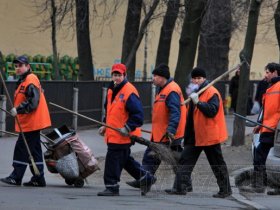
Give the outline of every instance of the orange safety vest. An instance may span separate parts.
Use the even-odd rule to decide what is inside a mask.
[[[165,136],[162,140],[162,138],[166,132],[168,126],[169,120],[169,111],[167,106],[166,105],[166,100],[169,94],[174,91],[175,92],[180,96],[180,102],[182,103],[184,100],[181,90],[177,83],[173,81],[168,84],[161,90],[159,94],[156,95],[153,108],[152,121],[152,132],[151,137],[152,141],[157,142],[165,142],[169,141]],[[180,110],[181,112],[180,119],[175,136],[175,139],[178,139],[184,137],[185,126],[186,120],[186,107],[185,105],[181,105]]]
[[[129,97],[132,93],[136,94],[139,97],[138,91],[136,89],[131,83],[127,82],[117,94],[114,99],[114,101],[112,101],[112,97],[113,91],[109,88],[107,95],[106,121],[107,125],[108,125],[115,128],[120,128],[124,127],[129,117],[129,113],[127,112],[125,107],[127,101]],[[122,136],[120,133],[109,128],[106,128],[105,137],[105,139],[106,143],[123,144],[127,144],[131,143],[130,137]],[[141,129],[137,127],[134,131],[130,132],[130,136],[131,135],[141,136]]]
[[[262,123],[267,126],[275,129],[280,119],[280,82],[276,82],[276,83],[267,89],[266,92],[263,97],[263,104],[264,110],[263,121]],[[260,133],[267,132],[274,132],[264,127],[261,127],[260,132]]]
[[[195,107],[193,115],[194,124],[195,136],[195,145],[198,146],[208,146],[213,145],[224,142],[228,137],[226,124],[224,114],[223,104],[222,99],[219,92],[218,93],[217,89],[212,86],[207,89],[199,96],[199,100],[202,102],[206,102],[215,94],[217,94],[219,98],[219,107],[218,112],[214,118],[209,118],[204,115],[197,107]]]
[[[18,114],[17,116],[23,132],[27,132],[39,130],[46,128],[50,126],[51,126],[51,122],[49,112],[43,91],[41,87],[40,82],[36,75],[32,73],[28,75],[27,75],[26,79],[19,85],[15,92],[14,97],[14,106],[17,107],[24,101],[26,101],[25,92],[26,92],[26,88],[31,84],[38,88],[40,94],[40,98],[38,106],[36,109],[29,113],[23,114]],[[20,132],[20,130],[17,123],[15,123],[15,130],[16,132]]]

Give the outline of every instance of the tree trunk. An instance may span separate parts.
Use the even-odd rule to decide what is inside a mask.
[[[51,28],[52,26],[51,33],[52,41],[53,57],[53,61],[52,65],[53,65],[54,76],[55,78],[53,79],[59,79],[60,77],[59,67],[58,62],[58,56],[56,40],[56,22],[57,8],[55,4],[55,0],[51,0],[51,6],[52,10],[51,19]]]
[[[126,18],[124,35],[123,38],[122,50],[122,54],[121,63],[125,63],[127,59],[131,49],[138,35],[138,33],[140,22],[141,16],[142,0],[129,0],[128,5]],[[131,61],[130,65],[128,67],[127,76],[131,81],[134,80],[135,74],[136,56],[134,56]]]
[[[278,44],[278,48],[280,45],[280,2],[278,1],[277,7],[274,14],[275,24],[275,28]],[[279,49],[279,53],[280,55],[280,51]],[[280,57],[279,60],[280,62]]]
[[[160,35],[158,47],[157,51],[156,64],[157,67],[160,63],[164,63],[168,65],[169,61],[170,50],[172,37],[173,32],[178,15],[179,11],[180,4],[180,0],[169,0],[167,5],[167,9],[163,22]]]
[[[92,60],[92,56],[90,40],[89,23],[89,1],[87,0],[76,0],[76,22],[77,44],[78,51],[79,67],[79,79],[82,80],[93,80],[94,78],[94,69]]]
[[[4,80],[8,80],[7,79],[6,75],[4,71],[5,63],[3,57],[2,51],[0,51],[0,70]],[[0,90],[0,95],[4,94],[3,93],[3,89],[2,85],[3,87],[3,83],[0,88],[1,92]]]
[[[175,80],[181,88],[184,95],[186,97],[185,88],[188,81],[188,76],[192,70],[196,53],[198,39],[204,10],[205,10],[205,0],[185,0],[186,12],[179,43],[179,52],[175,74]]]
[[[140,27],[138,35],[127,58],[125,64],[127,65],[125,66],[130,66],[133,60],[133,59],[136,55],[136,53],[142,40],[145,33],[147,27],[154,12],[156,8],[159,3],[159,0],[154,0],[152,5],[150,8],[150,9],[143,20]],[[131,81],[133,81],[135,77],[135,68],[133,72],[130,72],[130,74],[128,78]]]
[[[248,24],[246,34],[244,46],[240,53],[240,60],[248,63],[244,63],[241,67],[239,81],[239,85],[237,101],[237,113],[246,116],[247,106],[247,100],[248,96],[249,84],[250,66],[254,48],[255,40],[257,32],[257,28],[259,15],[261,3],[261,1],[257,0],[251,0],[248,20]],[[245,135],[245,121],[235,116],[234,122],[234,126],[232,140],[232,146],[237,146],[244,145]]]
[[[232,21],[231,14],[231,0],[209,0],[208,3],[206,12],[203,18],[201,27],[199,45],[199,49],[197,66],[202,68],[207,71],[207,79],[212,80],[216,78],[228,70],[228,65],[229,61],[228,57],[229,53],[229,47],[231,35],[231,25]]]

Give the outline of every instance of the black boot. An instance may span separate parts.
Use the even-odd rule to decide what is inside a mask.
[[[140,180],[139,183],[140,183],[141,195],[145,196],[147,192],[148,193],[150,191],[151,187],[156,181],[157,180],[155,176],[151,175],[146,175],[145,178]]]
[[[97,196],[119,196],[119,191],[115,190],[116,191],[110,190],[107,188],[103,191],[102,192],[98,192]]]
[[[215,198],[225,198],[231,195],[232,193],[232,191],[230,191],[226,192],[220,191],[212,196]]]
[[[10,177],[5,177],[7,178],[1,178],[0,181],[7,184],[12,185],[20,186],[21,185],[21,181],[18,181]]]
[[[170,188],[172,189],[165,189],[165,191],[167,194],[174,195],[186,195],[187,193],[187,191],[185,190],[179,191],[174,188]]]
[[[126,184],[134,188],[140,188],[140,181],[138,180],[133,180],[135,181],[126,182]]]
[[[273,190],[267,192],[267,195],[280,195],[280,190],[278,187],[277,189],[273,189]]]

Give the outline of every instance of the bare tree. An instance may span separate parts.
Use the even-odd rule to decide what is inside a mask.
[[[175,74],[175,81],[178,83],[182,90],[184,90],[187,83],[187,78],[193,67],[196,53],[197,46],[200,30],[202,20],[204,13],[206,2],[206,0],[185,0],[185,10],[186,12],[183,25],[180,39],[179,44],[179,52]],[[182,92],[185,94],[185,91]]]
[[[262,2],[261,0],[251,0],[249,13],[247,30],[245,39],[244,46],[240,53],[240,61],[244,61],[241,67],[240,75],[239,80],[239,86],[237,104],[237,113],[238,113],[244,116],[246,115],[249,84],[250,66],[253,54],[255,40],[257,32],[258,20],[260,11],[260,7]],[[245,123],[242,119],[235,117],[234,122],[234,127],[232,139],[232,146],[237,146],[244,145],[245,135]]]
[[[91,45],[90,40],[89,19],[89,0],[75,0],[76,4],[76,23],[77,45],[78,49],[79,69],[79,79],[82,80],[93,80],[94,78],[94,69],[92,59]]]
[[[177,18],[178,16],[180,5],[180,0],[168,0],[166,13],[164,17],[163,23],[161,27],[161,31],[159,41],[157,52],[156,62],[156,66],[157,66],[161,63],[166,63],[168,66],[169,60],[170,51],[172,36]]]
[[[278,1],[276,10],[275,11],[274,16],[275,24],[275,28],[278,44],[279,47],[280,45],[280,1]],[[279,60],[280,62],[280,57]],[[280,53],[280,50],[279,51]]]
[[[208,0],[205,14],[203,18],[200,33],[199,47],[198,56],[197,66],[207,70],[207,78],[211,80],[217,77],[226,71],[228,68],[229,58],[228,60],[229,51],[229,47],[231,36],[231,21],[232,23],[231,14],[231,0]]]
[[[141,0],[129,0],[128,3],[126,18],[124,36],[123,35],[122,53],[122,57],[121,59],[122,63],[125,63],[128,57],[130,52],[133,45],[136,41],[138,34],[141,16],[141,10],[143,1]],[[129,79],[134,79],[136,60],[136,56],[134,55],[129,65],[127,65],[128,69],[128,75],[127,75]]]
[[[60,73],[59,68],[57,45],[56,36],[57,29],[56,31],[57,24],[56,26],[57,9],[55,2],[55,0],[51,0],[51,29],[52,27],[51,33],[53,54],[53,67],[55,74],[54,73],[55,79],[56,79],[60,77]]]
[[[58,56],[57,43],[56,36],[57,32],[57,28],[61,26],[64,19],[67,14],[70,10],[68,10],[72,7],[68,5],[71,5],[71,3],[62,0],[58,2],[55,0],[47,1],[42,1],[34,0],[32,4],[36,9],[38,13],[42,19],[38,25],[39,26],[35,26],[35,30],[44,31],[45,31],[51,27],[52,52],[53,50],[53,59],[52,63],[54,71],[53,79],[57,79],[60,77],[59,64],[58,66],[59,60]]]
[[[138,35],[132,47],[126,60],[125,61],[126,66],[130,66],[133,60],[133,59],[136,55],[136,53],[142,40],[145,33],[147,27],[150,21],[155,10],[159,3],[159,0],[153,0],[153,2],[149,10],[143,20],[140,26]],[[135,69],[129,69],[128,75],[128,79],[132,82],[135,78]]]

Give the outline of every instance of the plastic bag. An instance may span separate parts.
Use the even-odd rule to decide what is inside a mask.
[[[254,115],[259,113],[260,111],[260,107],[261,109],[259,102],[255,101],[254,100],[253,106],[251,110],[251,114]]]
[[[81,140],[79,139],[78,135],[75,135],[67,139],[67,142],[69,142],[73,151],[76,153],[80,164],[79,171],[80,169],[80,177],[81,175],[84,179],[85,178],[93,173],[100,168],[98,166],[98,161],[97,161],[89,147]]]
[[[79,177],[79,168],[77,158],[74,152],[73,152],[69,154],[65,156],[64,156],[58,160],[57,159],[56,167],[57,171],[66,179],[74,179]]]
[[[257,133],[253,135],[252,144],[252,156],[254,157],[255,150],[258,146],[260,144],[259,137],[260,139],[260,135],[261,134]]]

